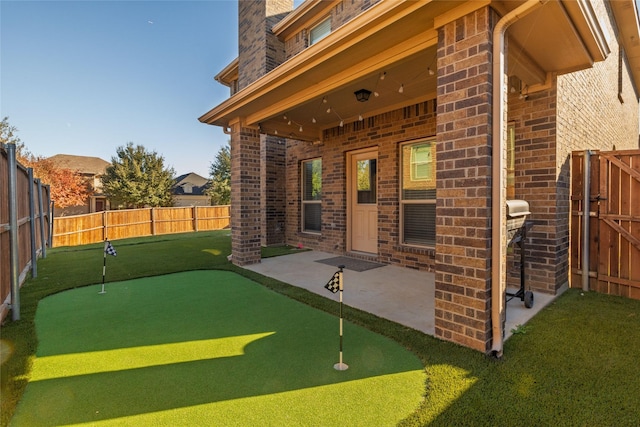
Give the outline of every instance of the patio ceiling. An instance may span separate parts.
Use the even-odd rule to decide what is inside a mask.
[[[247,126],[259,127],[262,133],[311,141],[321,140],[323,130],[371,116],[382,112],[436,98],[437,77],[429,72],[436,71],[437,28],[492,2],[487,1],[396,1],[379,3],[245,88],[201,117],[201,122],[226,127],[239,119]],[[529,87],[544,84],[550,72],[562,73],[589,67],[596,61],[604,59],[608,53],[607,43],[587,0],[563,2],[551,0],[512,25],[509,30],[508,72],[516,75]],[[491,4],[501,13],[508,12],[515,2],[495,1]],[[358,102],[354,94],[360,88],[373,92],[367,102]]]

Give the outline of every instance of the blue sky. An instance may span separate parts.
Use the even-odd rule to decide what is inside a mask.
[[[237,56],[237,4],[235,0],[194,1],[13,1],[1,0],[0,7],[0,117],[9,116],[9,123],[19,129],[17,134],[33,154],[49,156],[60,153],[100,157],[109,162],[116,153],[116,148],[131,141],[163,156],[167,166],[172,166],[178,174],[194,172],[206,177],[217,152],[229,139],[220,128],[202,124],[196,119],[229,96],[229,89],[214,81],[213,77]]]

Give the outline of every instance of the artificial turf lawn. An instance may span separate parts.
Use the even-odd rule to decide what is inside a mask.
[[[194,271],[106,284],[107,294],[99,295],[100,285],[71,290],[48,297],[40,301],[35,320],[39,342],[30,380],[11,425],[22,426],[92,423],[98,425],[210,425],[229,426],[268,425],[377,426],[394,425],[418,408],[424,397],[425,374],[422,364],[416,356],[389,339],[346,321],[344,333],[344,358],[350,369],[340,372],[332,368],[338,357],[338,318],[289,299],[232,272],[222,271]]]
[[[426,371],[425,398],[419,409],[400,422],[401,427],[430,426],[623,426],[638,427],[640,418],[640,375],[637,368],[640,357],[640,301],[571,289],[558,298],[505,342],[504,357],[498,361],[470,349],[437,339],[401,325],[348,306],[344,307],[344,318],[390,338],[414,352],[421,360]],[[34,323],[37,305],[46,297],[72,288],[101,283],[103,243],[69,248],[57,248],[47,251],[48,257],[38,260],[38,278],[29,278],[21,290],[21,321],[7,321],[2,325],[0,415],[0,426],[8,425],[31,375],[38,342]],[[108,258],[107,282],[202,269],[225,269],[246,277],[275,292],[332,314],[338,313],[338,304],[330,299],[235,266],[226,260],[231,250],[228,230],[118,240],[114,242],[118,252],[117,259]],[[263,248],[262,257],[275,253],[273,248]],[[345,362],[350,363],[347,337]],[[140,425],[152,424],[139,418]]]

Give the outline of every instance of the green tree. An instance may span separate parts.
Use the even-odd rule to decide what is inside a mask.
[[[210,165],[210,172],[211,184],[205,193],[210,196],[214,205],[226,205],[230,204],[231,194],[231,185],[230,187],[231,172],[230,146],[227,144],[220,149],[216,156],[215,162]]]
[[[113,206],[123,206],[128,208],[172,206],[172,196],[171,192],[174,182],[173,177],[175,173],[172,168],[164,168],[164,158],[155,152],[147,152],[144,146],[129,142],[126,146],[117,147],[117,156],[112,157],[110,166],[106,168],[106,173],[102,178],[103,190],[111,202]]]

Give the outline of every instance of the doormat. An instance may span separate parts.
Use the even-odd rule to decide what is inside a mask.
[[[346,269],[361,272],[380,267],[384,265],[375,262],[367,261],[343,256],[339,256],[315,261],[317,262],[337,267],[340,265],[344,265]]]

